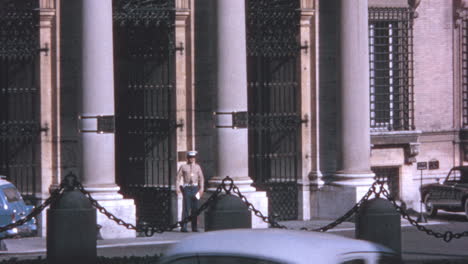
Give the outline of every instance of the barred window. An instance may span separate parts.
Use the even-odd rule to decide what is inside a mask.
[[[411,11],[407,8],[369,8],[369,41],[370,63],[370,125],[372,131],[389,131],[410,130],[414,129],[413,112],[413,92],[412,59],[413,55],[412,48],[412,24]]]
[[[400,197],[399,171],[399,167],[388,167],[384,166],[382,167],[372,167],[371,169],[375,174],[375,180],[381,182],[385,183],[385,187],[389,192],[390,196],[396,199]]]
[[[468,126],[468,19],[464,18],[461,22],[461,32],[462,44],[461,48],[462,56],[461,55],[462,63],[462,67],[461,71],[462,79],[463,112],[463,126],[466,127]]]

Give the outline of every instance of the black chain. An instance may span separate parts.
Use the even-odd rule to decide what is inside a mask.
[[[58,189],[54,190],[49,198],[45,200],[42,204],[32,210],[28,215],[14,223],[0,227],[0,232],[4,232],[8,230],[22,225],[31,220],[38,215],[48,206],[59,200],[65,190],[73,190],[70,186],[76,188],[84,194],[98,211],[117,223],[117,224],[138,232],[142,232],[147,236],[151,236],[155,233],[162,233],[166,231],[171,231],[188,223],[197,217],[213,203],[223,191],[228,195],[235,194],[248,206],[248,210],[252,211],[254,215],[260,218],[274,228],[288,229],[285,225],[279,224],[273,217],[265,216],[242,194],[232,179],[228,175],[217,188],[215,192],[192,214],[174,224],[162,226],[150,226],[138,227],[119,218],[100,205],[82,185],[74,177],[71,184],[63,182]],[[408,214],[405,209],[398,204],[384,187],[384,183],[377,181],[371,186],[366,194],[348,211],[342,216],[331,223],[322,227],[310,230],[304,226],[300,230],[325,232],[333,228],[347,220],[357,212],[364,202],[368,201],[371,195],[375,194],[378,199],[382,193],[385,198],[389,200],[404,219],[408,220],[410,224],[416,227],[417,229],[437,238],[442,238],[444,242],[449,242],[455,239],[459,239],[463,237],[468,237],[468,231],[457,233],[450,231],[442,232],[444,233],[434,231],[421,225]]]
[[[368,191],[358,203],[353,206],[350,210],[333,222],[327,225],[320,228],[310,230],[304,226],[301,230],[310,231],[314,231],[325,232],[333,228],[342,223],[348,219],[358,211],[360,207],[364,202],[369,200],[369,198],[372,194],[376,194],[379,198],[382,188],[378,191],[376,191],[376,186],[381,183],[375,182]],[[242,194],[237,186],[233,185],[232,189],[235,194],[247,205],[249,210],[253,212],[256,216],[260,218],[265,222],[269,224],[273,228],[289,229],[286,226],[279,223],[272,217],[265,216],[251,204],[243,194]]]
[[[171,231],[175,229],[176,228],[181,227],[189,222],[190,222],[196,217],[197,217],[213,203],[218,197],[221,192],[226,188],[223,179],[223,183],[217,187],[216,191],[193,213],[180,221],[166,227],[161,228],[156,226],[150,226],[144,227],[142,231],[144,232],[146,236],[151,236],[155,233],[161,233],[165,231]]]
[[[138,232],[142,232],[147,236],[151,236],[155,233],[162,233],[166,231],[171,231],[191,221],[195,217],[197,217],[213,203],[223,191],[229,196],[232,192],[236,195],[248,206],[248,210],[252,211],[254,215],[260,218],[267,223],[273,228],[287,229],[287,227],[278,223],[273,217],[264,216],[261,211],[255,208],[241,192],[232,179],[228,175],[217,188],[215,192],[193,213],[185,218],[171,225],[161,226],[146,226],[138,228],[134,225],[126,222],[111,213],[94,199],[92,197],[90,193],[86,191],[82,185],[78,183],[77,188],[91,201],[92,205],[111,220],[115,221],[118,224],[130,229],[136,230]],[[359,207],[374,193],[379,196],[381,191],[377,192],[375,187],[377,183],[374,183],[366,194],[354,207],[341,217],[335,221],[321,228],[310,230],[313,231],[317,231],[324,232],[337,226],[349,218],[358,211]],[[306,227],[300,229],[309,231]]]
[[[99,204],[97,200],[96,200],[91,196],[90,192],[86,191],[82,184],[78,182],[77,183],[77,189],[85,195],[89,200],[93,206],[94,207],[101,213],[105,215],[111,220],[115,221],[117,224],[125,227],[128,229],[132,229],[136,230],[137,229],[135,225],[126,222],[116,216],[108,211],[108,210]]]
[[[410,224],[414,226],[420,231],[426,232],[429,235],[433,236],[437,238],[442,238],[444,242],[449,242],[455,238],[455,239],[459,239],[463,237],[468,237],[468,231],[466,231],[459,233],[454,233],[451,231],[446,231],[443,233],[437,232],[432,230],[428,228],[423,225],[421,225],[408,214],[405,209],[398,205],[385,188],[382,187],[382,192],[385,197],[391,202],[396,209],[402,216],[404,219],[408,220]]]
[[[56,202],[62,196],[64,188],[60,187],[59,189],[54,190],[51,194],[51,196],[47,199],[40,205],[39,206],[34,208],[28,215],[14,223],[9,224],[5,226],[0,227],[0,232],[4,232],[11,229],[22,225],[28,222],[41,213],[45,208],[51,204]]]
[[[228,193],[232,189],[233,181],[228,176],[217,188],[215,192],[208,198],[206,202],[201,205],[196,211],[182,220],[170,225],[160,226],[150,226],[138,227],[119,218],[110,212],[105,208],[99,204],[83,186],[79,182],[77,185],[78,190],[82,192],[90,201],[93,206],[101,213],[107,216],[111,220],[115,221],[119,225],[126,227],[128,229],[135,230],[138,232],[144,233],[147,236],[151,236],[157,233],[162,233],[166,231],[171,231],[191,221],[209,207],[218,197],[220,193],[224,190]],[[230,181],[229,185],[225,182]]]
[[[378,182],[374,182],[372,186],[371,186],[366,194],[362,197],[360,201],[353,206],[350,210],[333,222],[325,226],[315,229],[311,230],[314,231],[325,232],[333,228],[342,223],[358,212],[359,208],[361,207],[363,203],[369,200],[369,198],[372,194],[376,194],[376,198],[380,196],[381,188],[377,193],[376,188],[376,184],[377,186]],[[303,228],[303,230],[307,230],[307,228]]]
[[[264,222],[268,223],[271,227],[276,228],[287,229],[287,227],[278,223],[273,217],[264,216],[261,212],[255,208],[253,204],[248,201],[246,197],[242,194],[237,186],[233,185],[232,190],[248,207],[248,209],[254,213],[257,217],[261,218]],[[228,191],[225,193],[230,194],[230,190],[228,193]]]
[[[215,201],[223,191],[229,196],[232,192],[236,195],[248,206],[248,210],[252,211],[254,215],[260,218],[267,223],[273,228],[287,229],[287,227],[279,223],[272,217],[263,215],[262,212],[255,208],[242,193],[231,178],[228,175],[217,188],[215,192],[193,213],[180,221],[170,225],[160,226],[146,226],[138,228],[131,223],[127,223],[110,212],[96,201],[84,188],[79,182],[76,187],[91,201],[92,205],[111,220],[124,227],[135,230],[138,232],[142,232],[147,236],[151,236],[157,233],[162,233],[166,231],[171,231],[188,223],[197,217]],[[468,236],[468,231],[460,233],[454,233],[450,231],[443,233],[436,232],[423,226],[418,224],[416,220],[412,219],[404,209],[399,206],[384,187],[384,182],[375,181],[364,196],[347,212],[333,222],[319,228],[313,229],[309,229],[305,227],[299,229],[306,231],[314,231],[325,232],[333,228],[342,223],[358,212],[363,203],[369,200],[373,193],[377,199],[381,194],[391,202],[398,212],[414,226],[419,230],[424,232],[437,238],[442,238],[445,242],[449,242],[455,238],[457,239]],[[3,230],[0,227],[0,232]]]

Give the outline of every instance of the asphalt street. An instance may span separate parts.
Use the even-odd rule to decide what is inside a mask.
[[[453,239],[449,242],[445,242],[442,238],[438,238],[425,232],[419,230],[405,221],[402,221],[402,232],[401,236],[402,248],[402,257],[406,263],[422,263],[426,264],[433,263],[451,263],[464,264],[468,263],[468,236],[464,236],[458,239]],[[445,234],[448,230],[455,234],[468,231],[468,222],[464,214],[460,213],[448,213],[441,211],[439,215],[433,218],[429,218],[427,224],[421,223],[426,228],[435,233]],[[343,230],[332,231],[330,232],[349,237],[356,237],[354,228],[351,230]]]

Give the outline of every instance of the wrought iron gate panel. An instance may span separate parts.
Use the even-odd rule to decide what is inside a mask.
[[[6,1],[2,0],[0,4],[0,174],[5,176],[17,186],[24,198],[33,202],[37,179],[40,170],[39,153],[40,134],[39,105],[40,91],[38,86],[37,61],[39,42],[38,13],[37,11],[39,0]]]
[[[299,1],[281,0],[249,0],[247,16],[248,84],[249,110],[249,169],[257,188],[265,190],[269,198],[270,213],[278,214],[280,220],[297,219],[298,215],[298,192],[297,181],[300,170],[300,127],[301,123],[300,112],[300,91],[298,66],[300,46],[298,42],[299,26]]]
[[[137,224],[166,224],[171,222],[171,184],[176,171],[175,148],[175,133],[174,62],[174,1],[158,0],[117,0],[114,6],[114,18],[116,75],[117,149],[117,160],[118,182],[122,188],[122,192],[128,197],[135,199],[137,210]]]

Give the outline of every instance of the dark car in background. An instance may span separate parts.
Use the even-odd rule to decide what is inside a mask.
[[[468,166],[459,166],[451,168],[443,183],[438,182],[430,184],[425,184],[420,187],[421,198],[425,206],[426,211],[429,216],[435,216],[439,209],[452,212],[465,212],[468,219]]]
[[[18,221],[24,218],[33,210],[34,206],[30,205],[26,205],[21,195],[18,191],[16,187],[10,182],[6,180],[6,176],[0,175],[0,226],[5,226]],[[0,239],[2,238],[22,236],[32,236],[36,234],[37,230],[36,220],[34,217],[33,219],[20,226],[10,229],[4,232],[0,232]]]

